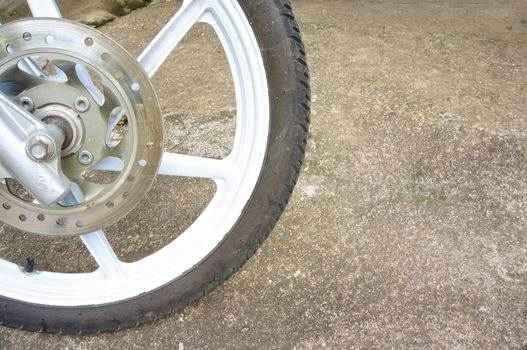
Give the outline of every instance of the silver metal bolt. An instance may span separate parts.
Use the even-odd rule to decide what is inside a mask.
[[[39,141],[39,142],[31,146],[30,152],[33,157],[38,160],[42,160],[46,157],[47,153],[47,147],[44,143]]]
[[[89,110],[90,108],[90,103],[88,99],[86,97],[80,96],[81,97],[77,97],[74,102],[74,106],[77,111],[81,113],[83,113]]]
[[[52,45],[53,44],[55,39],[54,38],[52,35],[48,35],[45,37],[45,41],[48,45]]]
[[[84,150],[78,153],[78,161],[83,165],[89,165],[93,162],[94,158],[93,154],[90,152],[86,150]]]
[[[34,102],[28,97],[24,97],[26,96],[19,98],[18,102],[21,106],[29,112],[33,112],[34,108]]]
[[[51,139],[46,136],[42,135],[38,135],[31,138],[27,144],[27,152],[30,158],[36,161],[43,161],[51,159],[55,153],[55,144]]]

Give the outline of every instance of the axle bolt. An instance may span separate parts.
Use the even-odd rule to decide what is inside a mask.
[[[42,135],[37,135],[30,139],[27,145],[27,152],[30,158],[36,161],[43,161],[51,159],[55,153],[55,146],[53,141],[46,136]]]
[[[47,146],[43,142],[39,141],[38,142],[32,145],[30,150],[31,154],[34,158],[38,160],[42,160],[46,157],[47,153]]]

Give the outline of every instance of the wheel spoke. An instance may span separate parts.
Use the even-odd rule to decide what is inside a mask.
[[[62,16],[60,11],[57,5],[55,0],[27,0],[27,3],[32,13],[33,17],[50,17],[61,18]]]
[[[121,263],[118,258],[106,237],[105,233],[101,230],[80,236],[82,241],[99,266],[100,269],[107,278],[123,275],[122,261]],[[72,183],[72,191],[62,200],[64,205],[75,205],[73,204],[84,202],[85,198],[78,184]]]
[[[138,60],[150,77],[152,77],[158,69],[190,29],[200,18],[208,8],[207,0],[184,0],[181,8],[178,12],[158,34],[139,57]]]
[[[123,162],[120,158],[111,156],[109,156],[104,158],[92,168],[92,170],[111,171],[118,172],[122,172],[124,167],[124,163]]]
[[[165,152],[159,171],[159,175],[180,176],[206,178],[218,180],[228,180],[234,172],[235,165],[231,161],[225,160],[219,160],[207,158],[197,157]]]
[[[92,97],[97,104],[102,107],[105,103],[105,96],[94,83],[86,66],[82,64],[75,64],[75,72],[79,80],[84,87]]]
[[[165,152],[161,164],[158,175],[172,176],[191,177],[206,178],[218,180],[228,180],[235,171],[236,164],[228,160],[221,160],[199,157],[184,155],[173,153]],[[113,157],[107,157],[92,168],[96,170],[120,172],[123,170],[123,163],[120,159]]]
[[[84,244],[99,266],[101,271],[105,274],[106,277],[114,277],[123,275],[123,264],[119,259],[108,241],[105,234],[101,229],[97,231],[89,234],[82,235],[81,238]]]

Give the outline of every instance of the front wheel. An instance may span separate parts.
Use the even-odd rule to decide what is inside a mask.
[[[38,271],[29,273],[15,263],[0,259],[0,324],[10,327],[49,333],[90,333],[116,330],[141,324],[185,307],[224,281],[242,266],[263,242],[284,210],[295,185],[304,155],[309,123],[310,103],[309,77],[304,48],[289,0],[185,0],[180,10],[138,59],[148,77],[152,76],[194,23],[205,22],[213,27],[221,41],[231,68],[236,94],[236,133],[232,150],[226,158],[219,160],[164,152],[156,168],[158,177],[173,176],[213,179],[217,190],[207,207],[188,229],[163,248],[140,260],[130,263],[121,262],[113,251],[102,229],[113,222],[93,221],[87,213],[84,220],[73,220],[70,231],[77,230],[84,244],[99,266],[98,270],[87,273],[71,273]],[[143,171],[147,163],[143,159],[137,160],[135,144],[141,142],[141,135],[158,134],[133,131],[149,124],[129,119],[129,140],[122,141],[123,154],[130,150],[130,156],[117,161],[106,145],[90,157],[101,157],[97,171],[127,172],[126,179],[135,178],[133,171]],[[37,212],[44,210],[33,202],[23,203],[24,214],[13,213],[14,203],[21,202],[19,197],[4,205],[2,215],[23,230],[35,215],[35,228],[46,216]],[[111,187],[120,180],[98,187],[83,184],[79,175],[79,186],[96,201],[103,197],[101,214],[119,204],[106,198],[117,194],[122,198],[131,194]],[[57,69],[65,74],[77,74],[75,89],[86,88],[78,69],[70,68],[85,64],[95,71],[105,71],[94,63],[72,58],[72,62],[64,62],[64,52],[58,49],[50,56]],[[0,74],[17,81],[15,66],[8,57],[14,52],[6,52],[6,58],[0,61]],[[25,78],[20,83],[31,83],[31,91],[38,91],[42,84],[58,84],[39,77]],[[41,225],[33,231],[40,234],[64,234],[67,228],[56,227],[46,233],[47,225]],[[1,190],[6,201],[15,194],[9,188],[9,179],[5,174]],[[83,160],[82,154],[66,154],[62,164]],[[81,215],[80,211],[61,207],[58,216]],[[130,95],[143,93],[147,87],[132,83]],[[41,106],[32,106],[36,113],[50,107],[48,95]],[[94,106],[98,104],[98,93],[91,91],[87,102]],[[86,226],[99,222],[100,228],[86,234]],[[20,31],[20,40],[31,41],[30,33]],[[82,121],[79,130],[89,130],[92,124]],[[118,91],[105,98],[119,102]],[[22,89],[14,94],[15,100],[27,91]],[[71,153],[82,152],[81,142]],[[63,95],[68,95],[70,87],[64,84]],[[4,47],[14,51],[17,47],[7,43]],[[46,217],[54,217],[55,212],[49,209]],[[72,178],[76,173],[77,165],[71,168]],[[5,38],[0,27],[0,39],[4,44]],[[85,39],[84,44],[91,47],[94,43]],[[102,54],[102,64],[110,59]],[[54,47],[53,41],[45,44]]]

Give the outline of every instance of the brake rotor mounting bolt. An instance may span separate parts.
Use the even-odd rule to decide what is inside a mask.
[[[90,108],[90,103],[88,99],[86,97],[80,96],[81,97],[77,97],[74,102],[74,106],[77,111],[81,113],[87,112]]]
[[[88,151],[84,150],[78,153],[78,161],[83,165],[89,165],[93,163],[94,157],[92,153]]]
[[[26,110],[31,113],[34,109],[34,102],[28,97],[21,97],[18,101],[19,104]]]
[[[52,45],[53,44],[55,40],[53,36],[51,35],[47,35],[45,38],[45,42],[49,45]]]
[[[31,158],[36,161],[44,161],[52,158],[55,152],[55,147],[53,141],[47,137],[43,135],[39,135],[31,138],[27,145],[27,152],[30,157]]]

